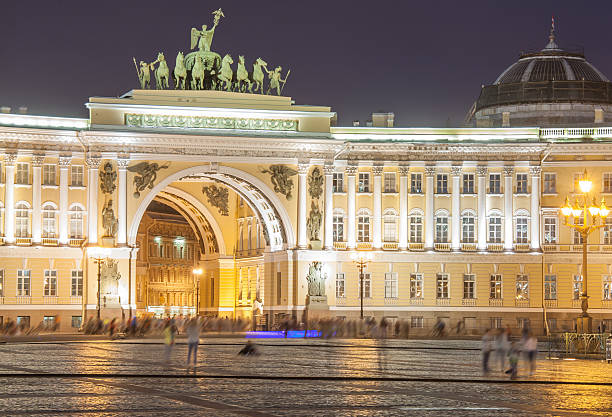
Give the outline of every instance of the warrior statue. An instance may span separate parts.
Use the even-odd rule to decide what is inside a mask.
[[[103,208],[102,213],[102,223],[105,233],[104,237],[113,237],[116,235],[118,226],[118,220],[114,215],[114,211],[112,207],[112,199],[109,199],[107,205]]]
[[[265,70],[268,74],[269,78],[269,83],[268,88],[265,94],[270,94],[271,91],[276,90],[277,95],[281,95],[283,89],[288,77],[290,73],[290,69],[287,73],[286,76],[283,80],[281,77],[282,66],[278,66],[273,71]],[[281,85],[282,82],[282,87]]]
[[[134,65],[135,65],[140,84],[142,89],[146,89],[150,87],[151,76],[150,72],[154,67],[154,63],[147,63],[143,61],[140,61],[140,67],[139,69],[134,57],[133,59]]]
[[[208,30],[206,25],[202,25],[202,30],[198,30],[197,28],[191,28],[191,49],[195,49],[197,43],[197,45],[199,50],[203,52],[209,52],[211,47],[215,29],[216,28],[221,17],[225,17],[221,9],[221,8],[212,13],[214,16],[214,23],[212,28]]]

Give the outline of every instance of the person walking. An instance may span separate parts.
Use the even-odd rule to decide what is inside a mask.
[[[510,379],[516,379],[518,371],[518,364],[520,351],[518,343],[514,342],[516,343],[512,343],[508,352],[508,356],[510,367],[511,368],[504,372],[510,375]]]
[[[197,364],[197,354],[198,348],[201,329],[201,324],[198,318],[196,317],[190,320],[186,326],[186,330],[188,345],[187,363],[187,367],[191,366],[190,365],[190,360],[193,353],[193,367],[195,368]]]
[[[483,374],[487,375],[490,370],[489,365],[490,354],[493,349],[493,335],[491,329],[487,329],[487,330],[483,336],[482,341],[482,366]]]
[[[505,364],[505,359],[508,353],[510,346],[508,330],[500,329],[495,339],[495,348],[498,359],[500,364],[500,368],[501,372],[504,372]]]
[[[525,352],[529,366],[530,377],[534,374],[536,366],[537,346],[537,337],[530,332],[525,339],[523,346],[523,349]]]
[[[165,352],[164,357],[165,363],[167,366],[170,362],[172,350],[174,346],[175,342],[176,333],[177,333],[176,327],[173,320],[168,320],[163,331],[165,347]]]

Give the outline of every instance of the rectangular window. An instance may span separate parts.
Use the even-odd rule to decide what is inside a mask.
[[[42,184],[45,185],[56,185],[56,166],[51,164],[44,164],[43,167],[43,175]]]
[[[494,274],[490,276],[490,299],[501,299],[502,297],[502,276],[499,274]]]
[[[27,163],[17,163],[16,172],[15,184],[29,184],[29,164]]]
[[[523,274],[518,274],[516,280],[516,300],[529,300],[529,283],[528,276]]]
[[[439,194],[448,194],[448,174],[437,174],[436,177],[436,193]]]
[[[435,243],[444,243],[448,242],[448,217],[444,216],[438,216],[435,220]]]
[[[501,217],[497,216],[491,216],[489,219],[489,243],[502,243],[502,221]]]
[[[410,193],[413,194],[418,194],[422,193],[422,174],[420,173],[411,173],[411,182]]]
[[[333,218],[333,241],[336,242],[343,242],[344,240],[343,230],[344,226],[344,220],[342,215],[334,215]]]
[[[387,193],[395,193],[396,191],[396,174],[392,172],[388,172],[384,173],[384,192]]]
[[[489,177],[489,193],[494,194],[500,194],[501,192],[501,174],[497,173],[495,174],[490,174]]]
[[[466,194],[474,194],[475,192],[475,178],[474,174],[470,173],[466,174],[463,174],[463,193]]]
[[[602,277],[603,285],[603,300],[612,300],[612,276],[608,275]]]
[[[358,216],[358,241],[361,242],[369,242],[370,240],[370,227],[369,216]]]
[[[423,328],[424,326],[424,321],[423,316],[411,316],[411,328]]]
[[[423,298],[423,274],[419,273],[414,273],[410,275],[410,299],[419,299]]]
[[[530,323],[529,318],[523,318],[519,317],[518,319],[517,317],[517,328],[522,329],[529,329],[530,327]]]
[[[72,165],[71,168],[71,185],[74,186],[83,186],[84,180],[84,167],[79,165]]]
[[[436,278],[437,283],[436,287],[437,287],[436,297],[439,299],[444,299],[449,298],[449,275],[444,273],[439,273]]]
[[[548,244],[553,244],[557,242],[557,217],[544,217],[544,242]]]
[[[577,230],[575,228],[573,231],[573,244],[576,245],[581,245],[583,242],[582,234]],[[578,218],[574,218],[574,224],[582,226],[583,224],[583,219],[584,218],[580,217]]]
[[[612,173],[604,173],[603,176],[603,188],[602,192],[605,193],[612,193]]]
[[[82,296],[83,294],[83,271],[81,270],[73,270],[71,274],[71,296]]]
[[[475,297],[475,274],[464,274],[463,281],[463,298],[466,299],[474,299]]]
[[[336,292],[336,298],[344,298],[345,296],[345,274],[343,273],[337,273],[336,276],[336,286],[335,284]]]
[[[389,215],[384,217],[384,242],[396,242],[397,237],[396,230],[396,216]]]
[[[57,270],[44,270],[44,296],[57,296]]]
[[[418,215],[410,216],[410,243],[421,243],[422,241],[423,221],[422,216]]]
[[[582,275],[574,275],[573,280],[573,300],[579,300],[582,292],[583,284],[583,280]]]
[[[546,300],[556,300],[557,298],[557,282],[556,275],[545,275],[544,289],[545,295],[544,293],[545,299]]]
[[[82,317],[80,316],[72,316],[71,319],[71,327],[77,329],[78,329],[81,327],[82,321]]]
[[[17,316],[17,318],[16,322],[18,327],[29,328],[30,326],[30,316]]]
[[[475,243],[475,217],[471,215],[466,216],[462,217],[462,243]]]
[[[332,182],[332,186],[334,194],[335,193],[340,193],[344,191],[343,184],[343,173],[333,173]]]
[[[370,174],[366,172],[360,172],[358,176],[358,192],[363,193],[369,193],[370,191]]]
[[[515,237],[516,243],[523,244],[528,243],[528,218],[524,217],[517,217],[515,222],[516,224],[516,235]]]
[[[385,275],[385,298],[398,298],[398,274],[394,272],[386,272]]]
[[[544,173],[543,176],[543,193],[546,194],[555,194],[556,192],[556,173]]]
[[[4,270],[2,269],[0,269],[0,297],[4,297]]]
[[[490,320],[490,327],[494,329],[501,329],[502,327],[502,318],[498,317],[491,317]]]
[[[18,270],[17,279],[17,296],[30,296],[30,270]]]
[[[516,174],[516,193],[519,194],[527,194],[528,192],[528,175],[526,174]]]
[[[605,220],[605,225],[602,232],[603,234],[603,243],[607,245],[612,245],[612,218],[608,216]]]
[[[371,298],[371,274],[369,273],[363,273],[363,297],[366,298]],[[361,277],[359,277],[358,282],[358,298],[362,297],[361,296]]]

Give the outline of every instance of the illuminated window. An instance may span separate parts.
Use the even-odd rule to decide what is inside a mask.
[[[557,298],[557,282],[556,275],[545,275],[544,290],[545,294],[545,300],[556,300]]]
[[[582,275],[574,275],[573,280],[573,299],[575,300],[579,300],[582,292],[583,284],[583,280]]]
[[[53,270],[44,270],[44,296],[57,296],[57,271]]]
[[[490,299],[501,299],[502,297],[502,276],[499,274],[494,274],[490,276]]]
[[[436,298],[440,299],[444,299],[449,298],[449,275],[444,273],[439,273],[436,277],[436,284],[437,282],[436,288],[437,286]]]
[[[340,193],[344,191],[343,188],[343,173],[333,173],[332,180],[332,184],[333,192],[336,193]]]
[[[345,296],[345,274],[343,273],[337,273],[336,276],[336,298],[344,298]]]
[[[42,238],[56,238],[56,220],[57,210],[53,205],[49,204],[45,204],[42,208],[43,222]]]
[[[344,218],[343,213],[339,212],[335,212],[333,216],[333,242],[344,242]]]
[[[473,274],[464,274],[463,281],[463,298],[466,299],[474,299],[475,297],[475,275]]]
[[[44,164],[43,167],[43,173],[42,184],[45,185],[56,185],[56,166],[51,164]]]
[[[603,285],[603,300],[612,300],[612,276],[608,275],[606,275],[602,277]]]
[[[15,236],[19,238],[25,238],[30,236],[29,227],[29,207],[25,203],[21,202],[16,205],[15,216],[15,222],[16,226],[15,231]]]
[[[419,299],[423,298],[423,274],[419,273],[410,274],[410,299]]]
[[[489,234],[488,238],[489,243],[502,243],[502,219],[498,214],[494,214],[489,217]]]
[[[529,283],[528,276],[523,274],[518,274],[516,280],[516,300],[529,300]]]
[[[608,216],[605,220],[605,225],[603,228],[603,236],[604,244],[608,245],[612,245],[612,218]]]
[[[385,282],[384,280],[385,288],[385,298],[398,298],[398,274],[394,272],[386,272],[385,275]]]
[[[557,217],[544,217],[544,242],[548,244],[553,244],[557,242]]]
[[[412,173],[411,176],[411,182],[410,193],[414,194],[418,194],[422,193],[422,174],[420,173]]]

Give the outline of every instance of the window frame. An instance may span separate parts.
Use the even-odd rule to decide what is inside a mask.
[[[543,236],[545,244],[554,244],[558,243],[558,216],[543,216]],[[551,229],[554,233],[550,233]]]
[[[501,274],[491,274],[490,277],[489,295],[489,299],[493,300],[494,299],[503,299],[503,278]]]
[[[476,216],[471,212],[464,212],[461,216],[461,243],[466,243],[471,244],[476,243]],[[471,219],[471,223],[466,223],[466,219]],[[468,239],[466,239],[466,230],[468,233]]]
[[[434,243],[448,243],[449,235],[449,216],[445,213],[439,213],[434,216]],[[444,222],[439,221],[444,219]]]
[[[556,188],[556,178],[557,176],[555,172],[544,172],[543,175],[543,194],[555,194],[557,193]]]
[[[420,213],[412,213],[409,218],[409,243],[423,243],[423,215]]]
[[[503,220],[501,215],[494,213],[489,216],[488,221],[488,242],[498,244],[503,242]]]
[[[475,174],[473,173],[463,173],[462,176],[462,194],[475,194]]]
[[[476,274],[463,274],[463,299],[476,299]]]
[[[335,288],[335,292],[336,298],[345,298],[346,296],[346,280],[345,273],[343,272],[337,272],[336,275]]]
[[[359,172],[358,175],[357,188],[357,192],[360,193],[370,193],[371,191],[370,184],[371,186],[370,177],[370,173],[368,172]]]
[[[572,286],[572,299],[575,300],[579,300],[583,290],[583,287],[584,283],[583,278],[581,274],[575,274],[573,275]]]
[[[17,162],[15,170],[15,179],[14,183],[17,185],[28,185],[30,184],[29,180],[30,172],[29,168],[30,164],[26,162]]]
[[[516,184],[516,194],[527,194],[529,193],[528,184],[528,174],[526,173],[517,173],[515,178]]]
[[[397,188],[396,173],[394,172],[384,172],[383,175],[383,187],[384,193],[395,193],[397,192]]]
[[[53,186],[57,185],[57,174],[56,165],[52,164],[43,164],[42,169],[42,185],[49,186]]]
[[[516,279],[516,283],[515,287],[516,289],[516,301],[529,301],[530,297],[529,296],[529,276],[526,274],[517,274]]]
[[[424,297],[423,291],[424,283],[424,277],[423,273],[411,273],[409,279],[410,299],[423,299]]]
[[[384,276],[384,295],[385,299],[398,299],[398,272],[386,272]]]
[[[372,298],[371,274],[371,273],[372,272],[363,272],[363,276],[364,290],[363,297],[364,299],[368,298]],[[357,298],[360,299],[361,295],[361,281],[362,281],[360,276],[358,276],[358,287]]]
[[[557,278],[556,274],[545,274],[544,281],[544,300],[557,300]]]
[[[607,301],[612,301],[612,275],[603,275],[602,278],[602,300]]]
[[[43,293],[44,296],[53,296],[53,297],[57,296],[57,270],[44,270]]]
[[[371,227],[371,217],[368,213],[365,213],[357,215],[357,241],[361,243],[366,243],[371,242],[371,235],[370,231]]]
[[[490,173],[489,176],[489,194],[501,194],[501,173]]]
[[[71,270],[71,297],[83,297],[83,270]]]
[[[436,194],[448,194],[448,187],[449,183],[448,178],[449,177],[447,173],[437,173],[436,176]]]
[[[436,299],[450,299],[450,275],[447,273],[436,273]]]
[[[416,172],[414,172],[410,174],[410,194],[423,194],[423,188],[422,173]]]
[[[17,269],[17,280],[16,285],[17,289],[16,296],[27,297],[31,296],[31,269]]]

